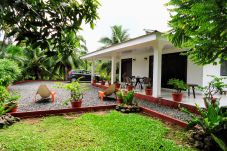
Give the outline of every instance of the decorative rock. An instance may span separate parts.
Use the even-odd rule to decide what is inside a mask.
[[[203,143],[200,141],[195,141],[194,146],[195,147],[201,149],[204,147],[204,143]]]
[[[2,115],[0,118],[0,128],[5,128],[3,127],[9,126],[15,123],[16,122],[17,122],[21,119],[12,116],[9,114],[5,114],[7,115]]]

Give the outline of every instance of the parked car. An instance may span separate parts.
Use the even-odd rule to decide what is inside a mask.
[[[91,73],[90,71],[82,70],[72,70],[69,72],[69,76],[68,76],[70,81],[74,81],[79,78],[81,77],[80,81],[91,81]],[[98,82],[100,80],[100,76],[96,74],[95,73],[95,77]]]

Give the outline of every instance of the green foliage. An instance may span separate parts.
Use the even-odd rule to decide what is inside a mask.
[[[14,81],[17,79],[21,72],[21,70],[15,62],[7,59],[0,59],[0,85],[4,86],[8,86],[9,85]]]
[[[223,151],[227,151],[227,144],[224,142],[219,138],[213,134],[211,134],[212,137],[219,146]]]
[[[222,81],[227,78],[221,78],[216,76],[210,75],[208,76],[212,78],[212,79],[208,84],[208,86],[201,87],[201,86],[198,87],[200,91],[201,90],[204,93],[205,97],[205,99],[209,102],[211,102],[214,97],[214,95],[218,93],[222,93],[224,87],[225,89],[227,86],[227,84],[226,84]]]
[[[128,92],[124,90],[120,90],[119,92],[118,90],[116,94],[118,98],[123,99],[123,103],[128,105],[132,105],[133,100],[134,96],[134,91],[128,91]]]
[[[183,80],[175,79],[171,79],[168,81],[168,85],[172,85],[174,88],[174,90],[175,88],[177,93],[181,93],[182,90],[186,90],[187,88],[187,86]]]
[[[58,83],[56,83],[56,87],[59,88],[61,88],[71,91],[71,97],[70,99],[65,101],[66,105],[68,102],[79,101],[83,98],[83,93],[85,90],[85,88],[81,87],[81,83],[80,85],[79,80],[78,78],[77,80],[68,84]]]
[[[224,133],[226,133],[227,121],[227,111],[224,111],[220,108],[219,101],[217,101],[213,104],[209,103],[206,109],[204,109],[200,108],[196,103],[197,110],[199,111],[200,117],[191,113],[186,109],[182,109],[182,111],[188,114],[192,117],[192,120],[189,122],[188,127],[190,128],[195,126],[198,125],[203,129],[206,134],[212,135],[212,137],[219,146],[223,149],[223,143],[227,143],[223,141],[227,139],[222,137],[220,139],[215,135],[219,134],[220,136],[220,132],[224,131]]]
[[[99,42],[105,45],[104,47],[106,47],[116,44],[123,42],[129,39],[128,31],[124,29],[123,29],[121,25],[115,25],[111,27],[112,34],[111,37],[104,37],[99,40]]]
[[[88,150],[106,151],[113,150],[120,150],[124,151],[137,150],[163,150],[174,151],[193,150],[193,149],[186,147],[183,142],[182,145],[178,145],[173,138],[169,139],[166,138],[167,133],[172,131],[181,132],[179,129],[170,129],[164,125],[161,121],[137,114],[123,114],[114,111],[109,113],[100,115],[88,113],[80,116],[74,116],[74,115],[65,117],[61,116],[57,116],[33,119],[23,120],[19,123],[15,124],[9,128],[0,130],[1,135],[0,140],[0,148],[4,150],[33,150],[31,151],[40,150],[77,150],[81,151]]]
[[[97,10],[100,5],[98,0],[80,0],[82,1],[74,0],[70,1],[66,0],[38,0],[40,1],[32,0],[21,0],[17,1],[1,0],[0,3],[0,29],[6,29],[7,26],[9,30],[6,34],[7,37],[14,36],[18,43],[24,43],[28,46],[32,46],[34,48],[38,47],[51,53],[61,46],[61,43],[66,39],[62,38],[67,33],[77,33],[81,29],[81,25],[83,22],[90,25],[91,28],[94,28],[94,22],[98,17]]]
[[[226,20],[227,16],[227,4],[225,0],[209,0],[205,1],[197,0],[170,0],[170,2],[166,4],[169,8],[171,15],[171,20],[169,21],[169,25],[172,29],[169,31],[168,36],[170,40],[175,46],[187,48],[188,51],[186,53],[195,63],[205,65],[203,64],[216,63],[218,57],[220,61],[227,60],[227,28],[226,30],[227,24]]]
[[[11,111],[11,110],[14,106],[15,108],[16,102],[19,98],[19,95],[11,94],[7,91],[5,87],[1,86],[0,87],[0,116],[10,111]],[[10,103],[10,107],[9,105]]]

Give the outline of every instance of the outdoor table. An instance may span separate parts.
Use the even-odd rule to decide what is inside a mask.
[[[190,88],[192,88],[193,94],[194,99],[195,97],[195,87],[199,86],[196,84],[187,84],[188,88],[188,96],[190,96]]]
[[[141,88],[142,90],[143,88],[142,84],[140,80],[144,78],[142,77],[135,77],[136,79],[135,88],[137,85],[138,84],[139,84]]]

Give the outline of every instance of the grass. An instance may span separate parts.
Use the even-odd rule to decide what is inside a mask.
[[[8,128],[0,130],[0,150],[8,150],[12,151],[17,150],[25,150],[29,151],[36,150],[68,150],[66,151],[75,150],[120,150],[124,151],[137,150],[166,150],[170,151],[185,150],[192,150],[192,149],[182,145],[177,145],[176,141],[167,139],[171,129],[165,126],[161,121],[137,114],[123,114],[113,111],[107,114],[103,114],[99,115],[90,113],[81,115],[82,116],[71,118],[67,118],[63,116],[57,116],[35,119],[30,119],[24,120]],[[184,137],[183,132],[179,131],[173,133],[178,137]],[[171,139],[175,138],[171,135]]]

